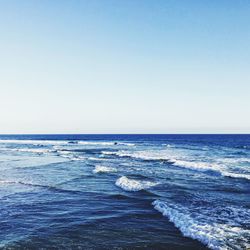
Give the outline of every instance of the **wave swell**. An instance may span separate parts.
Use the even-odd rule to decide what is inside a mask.
[[[184,168],[196,171],[205,172],[212,172],[219,175],[232,178],[240,178],[250,180],[250,173],[246,172],[239,173],[234,171],[234,169],[228,169],[225,164],[210,162],[195,161],[180,159],[176,158],[179,156],[175,156],[168,154],[170,153],[165,151],[161,150],[163,151],[139,151],[135,152],[123,151],[102,151],[103,156],[104,155],[115,155],[121,157],[127,157],[144,160],[163,161],[167,162],[175,166]],[[245,158],[244,161],[247,161],[248,158]]]
[[[202,212],[194,216],[195,213],[190,212],[188,209],[177,205],[169,205],[166,203],[159,200],[155,200],[152,204],[156,210],[160,212],[165,216],[181,231],[184,236],[197,240],[201,242],[210,248],[215,250],[230,249],[244,249],[248,246],[250,234],[250,230],[243,229],[238,225],[233,225],[232,221],[234,218],[232,213],[231,215],[231,223],[225,223],[213,221],[209,221],[211,214],[203,215],[202,216]]]

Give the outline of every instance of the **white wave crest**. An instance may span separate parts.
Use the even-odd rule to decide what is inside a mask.
[[[127,178],[126,176],[123,176],[118,179],[117,180],[115,184],[119,187],[125,190],[126,191],[138,191],[142,190],[147,189],[154,186],[158,184],[158,183],[147,181],[141,181]]]
[[[132,143],[118,142],[118,145],[131,146],[131,147],[136,145],[133,143]]]
[[[57,150],[57,152],[59,156],[70,160],[71,161],[82,161],[87,159],[86,157],[79,155],[71,153],[73,152],[61,150]]]
[[[103,166],[99,165],[97,165],[93,171],[93,173],[105,173],[112,172],[116,172],[117,170],[116,168]]]
[[[221,172],[222,175],[226,177],[236,178],[240,178],[250,180],[250,174],[246,174],[236,173],[229,172],[223,171],[225,172]]]
[[[88,160],[93,161],[107,161],[107,159],[95,157],[89,157]]]
[[[234,249],[245,249],[249,242],[248,242],[250,235],[250,230],[244,229],[239,226],[230,225],[230,224],[214,222],[209,220],[210,214],[204,215],[200,214],[195,216],[186,208],[180,206],[174,205],[169,205],[166,203],[159,200],[155,200],[152,204],[157,211],[161,212],[165,216],[169,218],[170,221],[174,223],[177,228],[181,231],[183,235],[199,241],[206,245],[210,248],[215,250]]]
[[[173,165],[190,169],[204,171],[212,170],[213,171],[219,171],[221,170],[221,166],[220,165],[215,163],[203,162],[192,161],[180,160],[172,159],[169,161],[173,163]]]
[[[117,155],[117,152],[106,151],[102,151],[102,154],[105,155]]]
[[[126,151],[121,150],[119,151],[102,151],[102,154],[107,155],[116,155],[120,157],[128,157],[145,160],[169,160],[169,152],[164,150],[158,151],[152,151],[154,150],[148,151],[134,151],[136,152]]]
[[[220,162],[198,161],[190,160],[186,160],[186,157],[176,154],[168,150],[158,150],[136,151],[128,151],[120,150],[118,151],[102,151],[102,155],[115,155],[121,157],[129,157],[137,159],[147,160],[166,161],[170,163],[175,166],[184,168],[192,170],[204,172],[211,171],[218,174],[226,177],[237,178],[242,178],[250,180],[250,173],[247,172],[243,173],[239,173],[234,169],[229,169],[225,164]],[[249,158],[245,158],[243,160],[245,161]]]
[[[241,178],[245,179],[250,180],[250,174],[248,173],[240,173],[232,172],[233,170],[234,169],[230,170],[223,164],[212,163],[206,162],[200,162],[190,161],[178,160],[172,159],[173,165],[189,169],[199,171],[212,171],[217,173],[221,175],[226,177],[237,178]]]

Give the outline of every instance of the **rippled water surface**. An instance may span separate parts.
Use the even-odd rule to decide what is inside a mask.
[[[250,135],[14,135],[1,135],[0,140],[0,248],[5,249],[208,249],[245,249],[250,247]]]

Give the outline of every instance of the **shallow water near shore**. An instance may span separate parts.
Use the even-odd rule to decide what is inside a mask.
[[[0,135],[0,249],[6,249],[245,249],[250,246],[250,135]]]

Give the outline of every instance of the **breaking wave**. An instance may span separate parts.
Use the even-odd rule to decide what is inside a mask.
[[[246,172],[247,173],[239,173],[234,171],[234,169],[228,169],[224,163],[209,162],[185,160],[183,159],[177,159],[178,155],[173,155],[168,151],[163,150],[157,151],[135,151],[137,152],[124,151],[102,151],[102,155],[115,155],[121,157],[129,157],[137,159],[159,161],[165,161],[175,166],[184,168],[196,171],[200,171],[205,173],[208,172],[221,175],[222,176],[234,178],[240,178],[250,180],[250,173]],[[241,161],[246,162],[250,159],[245,158]]]
[[[223,165],[215,163],[203,162],[188,161],[180,160],[176,160],[172,159],[172,164],[176,166],[185,168],[197,171],[208,172],[206,171],[211,171],[219,174],[225,177],[237,178],[241,178],[245,179],[250,180],[250,173],[238,173],[232,172],[232,170],[227,169],[227,167]]]
[[[236,173],[228,172],[224,171],[226,172],[221,172],[221,176],[222,175],[226,177],[234,178],[238,178],[250,180],[250,174],[246,174]]]
[[[105,155],[115,155],[121,157],[128,157],[145,160],[169,160],[168,152],[161,150],[163,151],[134,151],[136,152],[125,151],[119,150],[121,151],[102,151],[102,154]]]
[[[141,181],[133,179],[130,179],[125,176],[123,176],[118,179],[117,180],[115,184],[119,187],[126,191],[138,191],[142,190],[147,189],[154,186],[158,184],[159,183],[147,181]]]
[[[235,212],[234,208],[228,208],[227,214],[222,207],[220,212],[222,212],[224,217],[228,217],[228,221],[223,223],[222,221],[217,220],[210,220],[210,218],[213,213],[212,208],[207,215],[202,214],[202,211],[195,213],[190,211],[186,208],[181,206],[171,204],[170,206],[166,203],[159,200],[155,200],[152,204],[156,210],[160,212],[170,220],[181,231],[183,235],[199,241],[206,245],[210,248],[215,250],[230,249],[244,249],[248,246],[250,237],[250,230],[240,228],[239,214]]]
[[[103,166],[99,165],[97,165],[93,171],[93,173],[103,173],[116,172],[117,170],[116,168]]]

